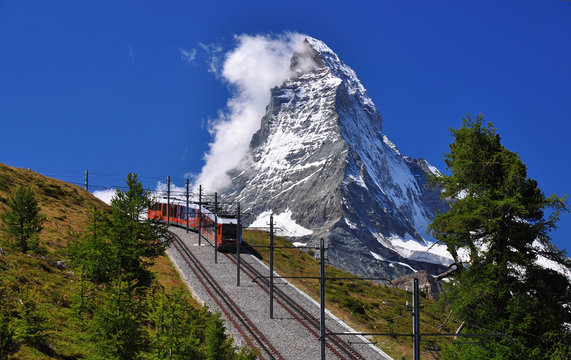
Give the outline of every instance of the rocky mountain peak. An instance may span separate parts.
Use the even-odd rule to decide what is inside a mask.
[[[299,76],[306,73],[314,70],[318,68],[322,68],[326,67],[326,65],[322,55],[313,47],[307,37],[300,47],[294,51],[290,63],[290,70],[295,76]]]
[[[329,47],[319,40],[308,37],[292,56],[290,66],[294,75],[280,86],[274,88],[259,130],[252,138],[250,148],[252,163],[247,168],[231,173],[233,186],[224,196],[229,200],[240,201],[253,216],[247,221],[255,223],[265,214],[273,213],[305,229],[303,237],[296,240],[313,243],[323,236],[329,244],[328,257],[333,264],[360,275],[394,278],[421,269],[436,272],[448,261],[443,254],[425,251],[431,243],[425,231],[430,218],[438,210],[447,207],[439,200],[439,190],[428,188],[426,175],[432,168],[427,162],[404,157],[382,132],[382,118],[354,71],[342,61]]]

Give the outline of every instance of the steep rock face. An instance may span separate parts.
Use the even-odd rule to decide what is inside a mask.
[[[419,290],[426,292],[427,296],[432,299],[438,299],[442,287],[441,283],[432,276],[425,271],[419,271],[413,274],[409,274],[399,278],[392,280],[391,284],[387,284],[389,286],[397,288],[408,291],[412,291],[413,285],[413,278],[417,279],[419,283]]]
[[[270,210],[277,214],[291,211],[293,220],[313,233],[299,240],[315,244],[319,238],[325,238],[328,245],[327,259],[333,264],[359,275],[395,278],[416,270],[440,272],[449,261],[438,253],[423,251],[431,244],[425,228],[438,209],[446,209],[446,205],[438,198],[439,190],[427,187],[427,174],[437,171],[425,161],[404,157],[382,132],[382,119],[353,70],[342,62],[323,42],[307,37],[304,50],[294,53],[291,63],[293,77],[282,85],[271,90],[271,99],[261,123],[260,130],[253,136],[250,146],[252,163],[246,169],[232,173],[233,183],[232,189],[223,195],[226,199],[240,202],[250,216],[245,219],[251,222],[261,213]]]

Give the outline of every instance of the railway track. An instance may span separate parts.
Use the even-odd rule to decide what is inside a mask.
[[[257,352],[259,359],[285,360],[271,343],[230,297],[201,263],[177,234],[170,232],[174,239],[173,246],[209,294],[229,320],[241,334],[249,345],[253,349]]]
[[[314,316],[302,306],[278,287],[274,287],[273,294],[277,303],[281,305],[284,309],[298,321],[315,337],[319,340],[320,336],[320,320]],[[362,360],[366,359],[348,343],[338,336],[330,335],[327,338],[326,347],[336,356],[341,359]],[[241,258],[241,270],[251,279],[256,283],[269,295],[269,280],[250,263]],[[236,264],[236,254],[225,254],[228,258]],[[326,326],[325,333],[332,333]]]

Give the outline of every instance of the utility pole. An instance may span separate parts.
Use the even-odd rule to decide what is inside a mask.
[[[85,170],[85,190],[88,191],[88,170]]]
[[[322,237],[320,240],[320,330],[321,352],[321,360],[325,360],[325,281],[324,252],[324,241]]]
[[[270,250],[269,260],[270,268],[270,285],[269,289],[270,303],[270,318],[273,319],[273,264],[274,241],[273,215],[272,213],[270,216]]]
[[[241,238],[242,232],[241,223],[240,204],[238,201],[237,206],[237,214],[236,235],[236,246],[237,268],[237,285],[239,288],[240,284],[240,254]]]
[[[198,244],[200,247],[201,243],[201,237],[202,237],[201,233],[202,229],[201,230],[202,222],[202,185],[199,185],[199,193],[198,212]]]
[[[189,178],[187,178],[186,181],[186,213],[185,211],[186,219],[186,233],[190,232],[189,231],[189,211],[190,213],[189,204]]]
[[[418,279],[414,277],[413,282],[413,360],[420,360],[420,343],[421,339],[420,328],[420,319],[419,292]]]
[[[218,225],[217,221],[218,203],[218,199],[217,192],[215,192],[215,200],[214,215],[215,219],[214,224],[214,240],[215,260],[216,265],[218,262]]]
[[[168,176],[167,179],[167,224],[170,225],[170,176]]]

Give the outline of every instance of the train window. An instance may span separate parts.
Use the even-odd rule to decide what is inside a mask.
[[[167,206],[163,204],[161,204],[162,209],[162,213],[163,217],[166,217],[167,215]]]
[[[185,219],[186,213],[186,207],[182,206],[180,208],[179,214],[179,218],[181,219]]]

